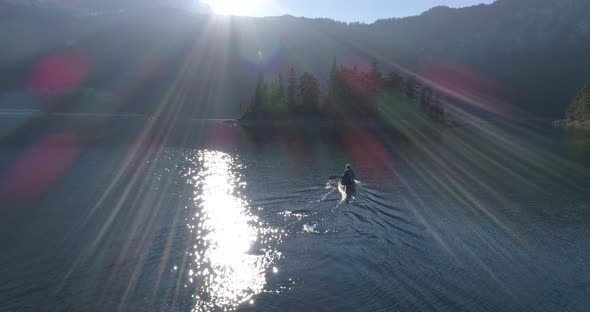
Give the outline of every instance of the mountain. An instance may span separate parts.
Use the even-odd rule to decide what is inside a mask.
[[[590,0],[499,0],[491,4],[457,9],[438,7],[413,17],[380,20],[372,24],[344,23],[326,19],[311,19],[289,16],[258,18],[199,15],[175,8],[150,5],[161,1],[72,1],[78,5],[88,3],[114,13],[80,17],[48,5],[23,7],[0,1],[0,45],[7,48],[0,50],[0,94],[30,87],[31,78],[45,60],[53,55],[75,55],[84,68],[82,77],[75,84],[77,89],[93,89],[115,98],[110,105],[80,104],[75,101],[58,109],[95,110],[114,110],[124,112],[149,112],[174,107],[188,114],[211,117],[234,117],[252,95],[258,71],[270,75],[286,74],[292,65],[300,75],[307,70],[325,81],[334,58],[340,63],[364,69],[369,67],[372,59],[376,59],[383,73],[394,69],[404,75],[413,75],[459,102],[507,116],[520,110],[534,117],[559,118],[590,74],[590,20],[586,17],[590,9]],[[0,108],[17,104],[3,103],[0,95]]]
[[[166,8],[175,8],[189,11],[190,12],[204,14],[212,14],[212,10],[206,3],[196,0],[104,0],[100,1],[92,0],[4,0],[5,3],[24,6],[48,9],[48,8],[69,10],[71,12],[84,15],[93,15],[114,13],[118,13],[146,8],[155,8],[159,7]]]
[[[491,5],[454,10],[435,16],[415,18],[415,25],[400,26],[400,22],[386,23],[388,28],[397,28],[396,36],[401,41],[409,37],[414,39],[417,44],[407,46],[406,54],[415,68],[432,60],[449,59],[477,71],[514,95],[510,99],[530,111],[544,115],[559,116],[576,91],[587,78],[590,68],[589,59],[583,55],[590,51],[590,21],[584,12],[590,11],[590,2],[577,0],[500,0]],[[402,49],[391,47],[383,47],[392,51]]]

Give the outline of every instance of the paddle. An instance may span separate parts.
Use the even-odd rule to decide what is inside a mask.
[[[335,180],[340,178],[340,176],[331,176],[330,175],[329,180]]]

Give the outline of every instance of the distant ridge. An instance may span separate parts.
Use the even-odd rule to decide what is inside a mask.
[[[0,36],[0,48],[0,94],[22,88],[33,66],[45,55],[65,49],[75,49],[87,59],[91,69],[79,88],[92,88],[107,92],[122,92],[113,86],[113,81],[122,84],[129,99],[120,109],[126,112],[149,111],[154,108],[139,100],[157,98],[179,75],[188,58],[191,67],[182,77],[190,86],[185,97],[187,113],[207,117],[233,118],[239,115],[240,108],[253,94],[257,72],[270,75],[286,74],[293,65],[300,74],[307,71],[315,74],[323,84],[335,57],[340,64],[366,68],[374,58],[385,76],[393,69],[404,75],[413,75],[436,84],[452,96],[492,110],[507,103],[538,117],[559,118],[588,76],[590,69],[590,21],[587,15],[590,10],[590,0],[500,0],[491,4],[460,8],[436,7],[419,16],[381,20],[371,24],[344,23],[326,19],[311,19],[287,15],[269,18],[235,17],[216,19],[206,15],[186,14],[178,10],[164,10],[161,1],[110,1],[92,2],[103,8],[131,8],[138,9],[96,16],[90,20],[70,19],[51,10],[37,10],[26,5],[13,9],[15,1],[0,1],[0,15],[4,24],[23,31],[3,32]],[[144,71],[151,73],[148,78],[138,75]]]

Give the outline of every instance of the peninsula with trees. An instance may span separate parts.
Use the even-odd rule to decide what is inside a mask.
[[[271,124],[297,122],[328,123],[342,125],[365,124],[377,124],[398,129],[410,126],[414,127],[426,126],[434,122],[445,123],[445,112],[440,95],[431,88],[412,76],[405,77],[393,71],[386,77],[380,72],[376,59],[365,69],[341,65],[334,60],[327,82],[323,84],[311,73],[305,72],[298,76],[296,68],[291,67],[286,78],[281,74],[276,77],[266,77],[259,73],[254,94],[251,99],[243,108],[243,115],[237,121],[244,124],[267,125]]]
[[[566,114],[566,119],[553,122],[557,126],[590,129],[590,81],[588,81],[582,89],[578,93],[573,101],[567,109]]]

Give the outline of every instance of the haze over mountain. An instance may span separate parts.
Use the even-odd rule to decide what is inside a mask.
[[[44,5],[23,7],[0,1],[0,43],[5,49],[0,50],[0,93],[5,94],[30,87],[31,76],[44,60],[51,55],[74,55],[84,69],[74,88],[88,88],[109,94],[117,100],[106,106],[72,101],[58,110],[148,113],[162,107],[177,107],[188,114],[205,117],[235,117],[253,93],[257,72],[273,75],[285,74],[293,65],[299,74],[309,70],[325,81],[334,57],[339,63],[364,68],[375,58],[384,74],[393,69],[405,75],[414,75],[459,101],[497,112],[499,107],[504,116],[512,113],[507,107],[515,106],[528,112],[533,116],[560,117],[576,93],[590,76],[590,24],[586,12],[590,12],[590,2],[583,0],[499,0],[492,4],[456,9],[437,7],[414,17],[381,20],[371,24],[349,24],[326,19],[295,18],[291,16],[256,18],[202,15],[131,0],[127,1],[98,2],[103,9],[114,5],[113,13],[84,17]],[[0,100],[0,108],[17,107],[22,104]]]
[[[47,9],[47,8],[76,10],[77,12],[91,14],[117,12],[145,8],[150,8],[165,7],[181,9],[197,13],[211,14],[212,10],[207,4],[197,0],[103,0],[99,1],[93,0],[5,0],[5,2],[13,4]]]

